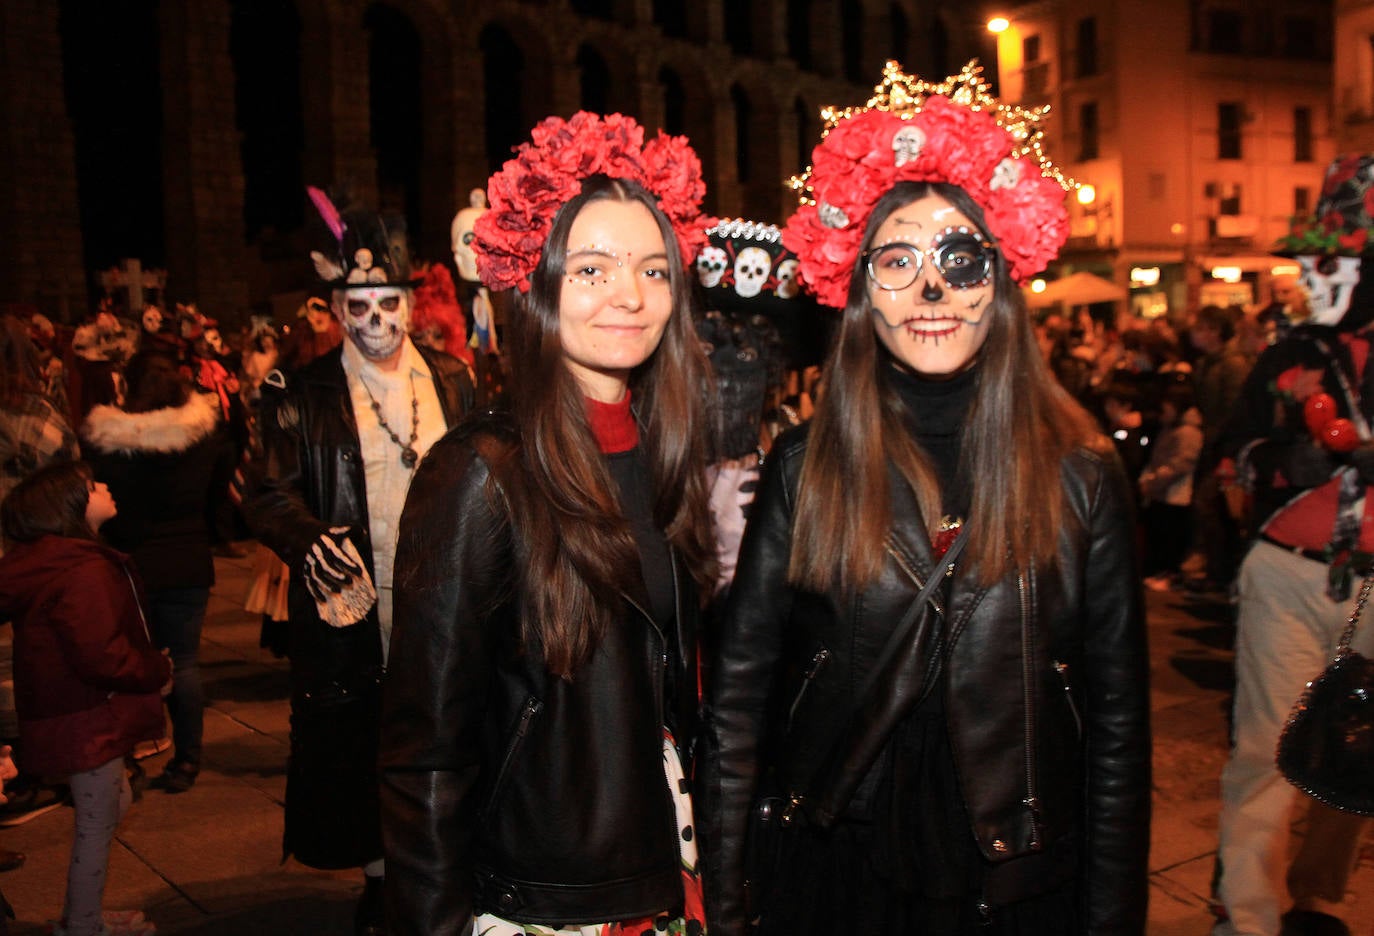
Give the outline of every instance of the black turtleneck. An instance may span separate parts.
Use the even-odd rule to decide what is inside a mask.
[[[893,365],[888,372],[889,382],[906,408],[909,426],[915,440],[932,461],[941,489],[943,511],[951,517],[967,517],[971,496],[966,476],[960,470],[962,434],[978,386],[978,369],[976,365],[946,379],[929,379]]]

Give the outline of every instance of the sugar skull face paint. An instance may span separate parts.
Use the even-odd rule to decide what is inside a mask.
[[[1301,266],[1300,286],[1306,292],[1310,315],[1307,321],[1312,324],[1334,326],[1342,320],[1348,311],[1356,286],[1359,282],[1362,261],[1360,257],[1300,255],[1296,258]]]
[[[987,308],[993,296],[991,270],[995,250],[970,219],[940,196],[927,195],[895,210],[877,227],[864,259],[876,337],[902,364],[919,374],[935,377],[953,375],[968,366],[986,340],[988,328]]]
[[[334,311],[348,337],[364,356],[373,361],[386,361],[399,351],[407,333],[409,314],[409,299],[405,289],[393,286],[378,285],[371,287],[335,291],[333,298]]]

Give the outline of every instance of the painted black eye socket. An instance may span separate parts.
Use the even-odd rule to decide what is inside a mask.
[[[1336,273],[1339,267],[1339,258],[1332,256],[1323,256],[1317,262],[1315,266],[1316,271],[1322,275],[1326,276],[1330,276]]]
[[[898,291],[910,287],[919,276],[925,258],[929,257],[946,284],[952,289],[966,289],[987,284],[989,279],[996,248],[975,234],[963,230],[940,236],[935,244],[923,251],[913,245],[896,242],[872,249],[863,253],[868,279],[883,290]]]

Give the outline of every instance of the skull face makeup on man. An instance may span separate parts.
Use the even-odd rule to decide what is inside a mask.
[[[333,312],[342,325],[347,336],[365,357],[375,362],[385,362],[394,358],[399,352],[406,336],[409,323],[409,291],[399,287],[380,284],[374,286],[333,291]]]
[[[1326,256],[1300,255],[1295,258],[1301,266],[1300,285],[1306,293],[1310,312],[1307,322],[1312,324],[1334,326],[1340,323],[1349,309],[1356,286],[1359,282],[1362,260],[1359,256]]]

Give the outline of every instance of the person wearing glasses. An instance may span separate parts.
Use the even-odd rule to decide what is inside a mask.
[[[1148,664],[1128,483],[1110,444],[1046,370],[1018,285],[1045,268],[1067,237],[1064,191],[1070,184],[1026,140],[1037,116],[996,103],[972,66],[939,86],[919,81],[891,63],[869,107],[837,112],[806,176],[793,182],[804,200],[782,235],[800,259],[801,280],[841,317],[813,420],[781,437],[768,457],[724,615],[706,716],[709,727],[701,791],[708,927],[713,936],[741,936],[754,921],[762,934],[1142,934],[1145,929],[1150,788]]]

